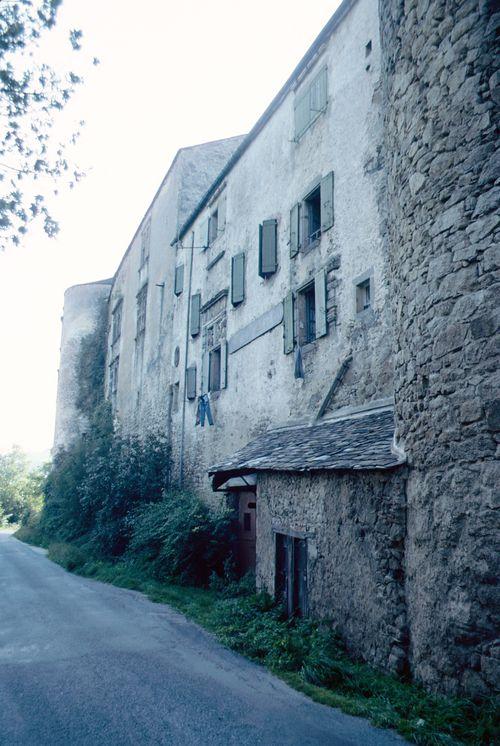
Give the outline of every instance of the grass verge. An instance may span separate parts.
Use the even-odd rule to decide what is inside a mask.
[[[492,745],[499,742],[498,711],[493,700],[477,704],[467,700],[446,698],[428,693],[416,685],[399,681],[349,657],[330,626],[307,620],[287,620],[279,609],[266,594],[255,594],[248,580],[211,589],[189,587],[160,582],[152,578],[146,565],[136,561],[112,563],[89,558],[81,549],[70,544],[49,544],[48,556],[66,568],[87,577],[145,593],[152,601],[169,604],[214,634],[223,644],[255,661],[264,665],[290,685],[320,703],[338,708],[349,714],[366,718],[379,727],[395,729],[411,743],[433,746],[460,744]]]

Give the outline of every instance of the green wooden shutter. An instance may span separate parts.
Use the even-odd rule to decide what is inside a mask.
[[[310,122],[310,118],[311,114],[310,109],[310,89],[308,88],[307,90],[297,97],[296,97],[294,106],[295,122],[295,137],[298,139],[307,128]]]
[[[224,193],[221,197],[219,201],[217,206],[218,214],[218,231],[219,233],[225,230],[226,218],[226,194]]]
[[[284,327],[283,331],[284,343],[284,353],[287,354],[293,352],[294,346],[294,308],[293,293],[289,292],[285,297],[283,303],[283,321]]]
[[[209,354],[207,351],[202,354],[201,382],[201,393],[204,394],[208,393],[209,374],[210,358]]]
[[[186,369],[186,395],[187,399],[192,400],[196,398],[196,365],[192,365]]]
[[[199,228],[200,234],[199,244],[201,248],[206,249],[209,244],[209,218],[205,218],[201,223]]]
[[[299,251],[299,216],[300,212],[298,203],[292,207],[290,214],[290,256],[292,257],[296,256]]]
[[[309,243],[309,208],[306,202],[304,201],[300,203],[299,216],[299,244],[300,248],[304,251],[308,247]]]
[[[321,231],[324,232],[333,226],[334,222],[334,176],[333,172],[329,172],[326,176],[322,178],[320,188],[321,214]]]
[[[243,301],[245,296],[244,292],[245,290],[244,286],[245,272],[245,253],[240,253],[232,257],[232,271],[231,294],[231,301],[233,305],[237,305]]]
[[[315,293],[315,308],[316,330],[315,337],[317,339],[327,334],[326,301],[326,274],[324,268],[316,274],[314,283]]]
[[[183,291],[184,269],[184,265],[178,265],[175,270],[175,276],[174,293],[179,296]]]
[[[220,388],[223,389],[227,387],[227,342],[222,341],[220,351],[221,349],[220,358]]]
[[[260,276],[265,277],[275,272],[277,268],[277,219],[264,220],[259,231],[260,242],[259,253],[259,272]]]
[[[193,294],[191,298],[190,321],[190,332],[191,336],[195,336],[200,333],[201,312],[200,314],[201,302],[201,293]]]

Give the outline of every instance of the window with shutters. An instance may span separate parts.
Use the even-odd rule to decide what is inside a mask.
[[[277,219],[270,219],[264,221],[259,227],[259,275],[265,279],[277,271]]]
[[[311,283],[298,292],[298,338],[300,346],[313,342],[316,338],[316,315],[315,292],[315,284]]]
[[[174,291],[175,295],[179,295],[183,292],[184,270],[184,265],[180,265],[175,268],[174,287]]]
[[[149,217],[146,222],[141,232],[141,243],[140,264],[140,268],[142,268],[148,260],[150,251],[150,245],[151,223],[151,218]]]
[[[240,253],[232,257],[231,288],[231,301],[234,306],[241,304],[245,297],[245,253]]]
[[[192,365],[187,368],[186,373],[186,396],[188,400],[194,400],[196,397],[196,374],[197,372],[196,365]]]
[[[317,243],[321,234],[321,209],[320,184],[310,193],[306,196],[301,205],[301,221],[302,231],[301,244],[303,249],[306,250]]]
[[[297,326],[296,333],[298,344],[302,346],[309,344],[327,334],[326,281],[326,274],[324,268],[315,275],[314,281],[307,284],[297,290],[296,305],[296,320]],[[285,350],[285,352],[292,350]]]
[[[190,333],[193,337],[198,335],[200,331],[201,323],[201,294],[197,293],[191,296],[190,323]]]
[[[209,357],[209,375],[208,388],[210,392],[215,392],[221,390],[221,347],[210,350]]]
[[[119,340],[121,335],[122,319],[123,301],[119,300],[114,309],[112,313],[112,327],[111,342],[114,346]]]
[[[295,127],[295,138],[297,142],[306,131],[326,109],[328,100],[327,95],[327,68],[323,67],[310,82],[305,84],[296,95],[294,105]]]
[[[138,337],[145,332],[146,324],[147,298],[147,294],[148,286],[146,283],[141,289],[137,295],[137,313],[136,336]]]
[[[290,213],[290,256],[295,257],[299,251],[307,252],[318,244],[321,234],[330,229],[334,223],[334,172],[329,172],[310,190],[300,203],[293,206]]]

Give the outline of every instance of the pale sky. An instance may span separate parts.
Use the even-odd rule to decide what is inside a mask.
[[[0,257],[0,453],[10,449],[14,442],[31,454],[51,448],[53,435],[62,306],[65,287],[111,276],[178,148],[248,132],[339,4],[339,0],[309,0],[306,4],[289,0],[254,0],[250,3],[231,0],[184,0],[178,3],[164,0],[64,0],[56,30],[49,35],[51,56],[56,56],[64,67],[71,68],[77,60],[66,41],[69,28],[81,28],[84,32],[82,60],[97,56],[102,64],[88,68],[85,82],[63,116],[59,128],[70,132],[74,121],[86,120],[82,136],[72,153],[75,160],[88,174],[73,192],[62,193],[52,209],[61,226],[58,238],[49,240],[39,231],[30,232],[24,246],[8,248]]]

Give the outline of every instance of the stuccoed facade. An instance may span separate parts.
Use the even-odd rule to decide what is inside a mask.
[[[498,222],[493,126],[498,106],[498,75],[493,68],[493,38],[498,19],[487,2],[345,0],[248,135],[180,150],[106,291],[107,351],[105,386],[118,426],[136,434],[158,429],[170,440],[173,480],[216,506],[229,497],[238,509],[242,557],[255,564],[259,586],[285,597],[290,610],[334,619],[352,651],[386,670],[408,674],[432,688],[481,696],[498,684],[498,651],[494,639],[495,556],[493,552],[496,436],[498,429],[494,297],[498,279],[494,247]],[[78,416],[70,375],[60,375],[56,443],[61,447]],[[80,336],[78,314],[65,313],[60,369],[71,371],[72,349],[63,340]],[[286,458],[293,449],[293,423],[314,426],[314,445],[303,440],[304,463]],[[329,423],[345,423],[346,441],[328,441]],[[290,448],[266,448],[285,428]],[[244,463],[245,445],[257,438],[252,461],[254,472]],[[365,430],[370,448],[348,434]]]
[[[275,424],[315,417],[344,359],[352,354],[352,362],[332,405],[335,409],[393,397],[393,373],[387,257],[378,206],[383,185],[378,149],[381,139],[380,52],[376,3],[359,1],[314,54],[306,69],[281,97],[273,113],[232,168],[207,197],[196,218],[183,226],[179,241],[174,245],[177,265],[184,265],[183,293],[175,297],[173,335],[186,357],[186,367],[197,366],[197,395],[203,391],[204,358],[211,344],[227,344],[226,387],[211,397],[214,427],[195,428],[197,399],[189,401],[172,416],[172,444],[178,455],[173,462],[183,469],[184,480],[210,497],[207,468]],[[285,355],[283,321],[245,346],[236,349],[243,329],[250,339],[274,308],[281,308],[290,291],[294,292],[295,342],[300,343],[300,289],[316,279],[325,285],[325,334],[310,343],[300,344],[305,377],[294,378],[294,352]],[[330,172],[334,177],[333,225],[322,233],[316,245],[291,256],[291,210]],[[319,72],[326,68],[327,107],[298,139],[295,130],[294,103]],[[277,222],[277,269],[264,278],[259,275],[259,226],[269,219]],[[244,253],[244,299],[235,305],[232,301],[232,258]],[[356,312],[356,279],[366,275],[372,278],[372,307],[364,313]],[[190,296],[201,294],[200,332],[185,339]],[[223,201],[226,224],[206,249],[207,221]],[[221,340],[206,339],[214,318],[220,318]],[[178,379],[182,401],[185,381],[182,367]],[[212,307],[202,310],[224,291],[228,293]],[[366,45],[371,41],[371,53],[366,57]],[[317,326],[321,310],[317,307]]]

